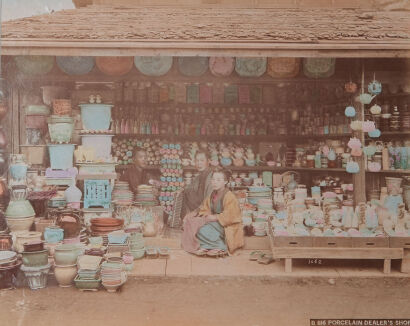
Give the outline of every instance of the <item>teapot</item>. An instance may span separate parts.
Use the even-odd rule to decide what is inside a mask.
[[[360,170],[360,168],[357,162],[351,161],[347,163],[346,167],[346,171],[349,173],[350,173],[354,174],[359,172]]]
[[[373,95],[367,93],[363,93],[356,97],[356,101],[360,102],[361,103],[366,105],[371,103],[371,101],[377,96],[375,95],[371,96]]]
[[[373,130],[368,133],[369,137],[373,138],[377,138],[380,137],[381,133],[382,132],[378,129],[375,129]]]
[[[356,111],[354,107],[352,106],[347,106],[345,110],[345,113],[346,117],[354,117],[356,115]]]
[[[381,113],[382,109],[378,104],[373,104],[375,105],[371,106],[370,110],[371,114],[375,115],[379,115]]]
[[[351,93],[355,93],[357,90],[357,84],[351,81],[349,82],[344,85],[346,92]]]

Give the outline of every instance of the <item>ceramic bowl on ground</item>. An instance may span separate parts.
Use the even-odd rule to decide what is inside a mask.
[[[143,249],[131,250],[130,251],[134,258],[134,260],[143,258],[145,255],[145,248],[141,248]]]
[[[48,250],[40,250],[42,251],[30,252],[22,252],[22,260],[24,265],[30,267],[35,267],[44,266],[48,264]]]
[[[77,266],[78,265],[75,264],[71,265],[55,265],[54,272],[55,277],[60,287],[71,287],[75,278],[77,274]]]
[[[34,221],[34,216],[30,216],[32,217],[16,218],[6,218],[7,224],[11,232],[22,231],[29,231],[30,228]]]

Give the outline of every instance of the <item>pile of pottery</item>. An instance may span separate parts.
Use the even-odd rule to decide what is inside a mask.
[[[131,233],[130,237],[129,238],[129,244],[130,252],[132,255],[134,259],[140,259],[144,257],[145,255],[145,244],[142,233]]]
[[[115,231],[120,230],[123,228],[124,220],[113,218],[94,218],[90,220],[91,224],[90,228],[91,230],[92,236],[106,236],[111,232]]]
[[[271,189],[269,187],[261,186],[251,186],[249,187],[248,198],[248,202],[254,205],[259,205],[259,202],[262,201],[261,203],[263,206],[264,201],[262,200],[271,199],[272,195]]]
[[[118,288],[119,288],[125,283],[127,279],[127,274],[125,270],[124,272],[125,267],[121,257],[110,257],[107,261],[102,263],[101,272],[101,277],[102,283],[108,292],[116,292]]]
[[[84,250],[82,246],[77,244],[62,244],[55,248],[54,256],[55,264],[54,271],[55,277],[60,287],[71,287],[75,278],[77,274],[77,260],[79,256],[83,254]]]
[[[127,206],[132,204],[134,195],[132,191],[130,189],[129,184],[128,182],[120,181],[116,181],[114,187],[112,194],[112,200],[115,204],[116,205],[123,206]]]
[[[21,262],[18,258],[16,253],[12,251],[4,250],[6,251],[0,251],[0,289],[9,288],[13,288],[13,279],[16,275],[17,271],[21,264]]]
[[[78,270],[77,275],[74,280],[75,286],[79,289],[83,291],[89,290],[90,291],[95,291],[99,288],[101,281],[100,274],[99,276],[100,270],[100,266],[102,259],[102,257],[90,255],[83,255],[78,258],[77,264],[78,266]]]
[[[23,264],[20,269],[23,271],[28,282],[29,286],[32,290],[37,289],[45,288],[47,284],[48,274],[50,269],[50,265],[48,259],[49,254],[47,249],[44,249],[44,242],[40,240],[35,240],[23,243],[24,249],[22,253],[22,260]]]
[[[153,192],[153,187],[149,185],[139,185],[137,189],[137,193],[135,196],[135,201],[137,205],[144,206],[154,206],[158,205],[158,202],[154,193]]]

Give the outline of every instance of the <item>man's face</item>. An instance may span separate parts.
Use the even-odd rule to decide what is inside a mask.
[[[199,171],[203,171],[207,169],[209,167],[209,163],[207,158],[206,155],[201,153],[197,155],[195,161],[196,167]]]
[[[136,153],[134,157],[134,161],[135,165],[139,166],[140,167],[145,167],[146,165],[146,153],[144,151],[140,151]]]

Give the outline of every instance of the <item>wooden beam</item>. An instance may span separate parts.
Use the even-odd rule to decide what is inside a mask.
[[[390,43],[374,42],[365,43],[337,42],[316,43],[290,42],[276,43],[265,41],[238,41],[214,42],[150,40],[139,41],[127,40],[120,41],[106,40],[93,41],[89,40],[68,41],[64,40],[52,40],[4,39],[2,47],[3,55],[56,55],[89,56],[123,56],[146,55],[193,56],[234,56],[238,57],[255,56],[282,57],[334,57],[357,58],[410,58],[410,44],[405,42]]]

